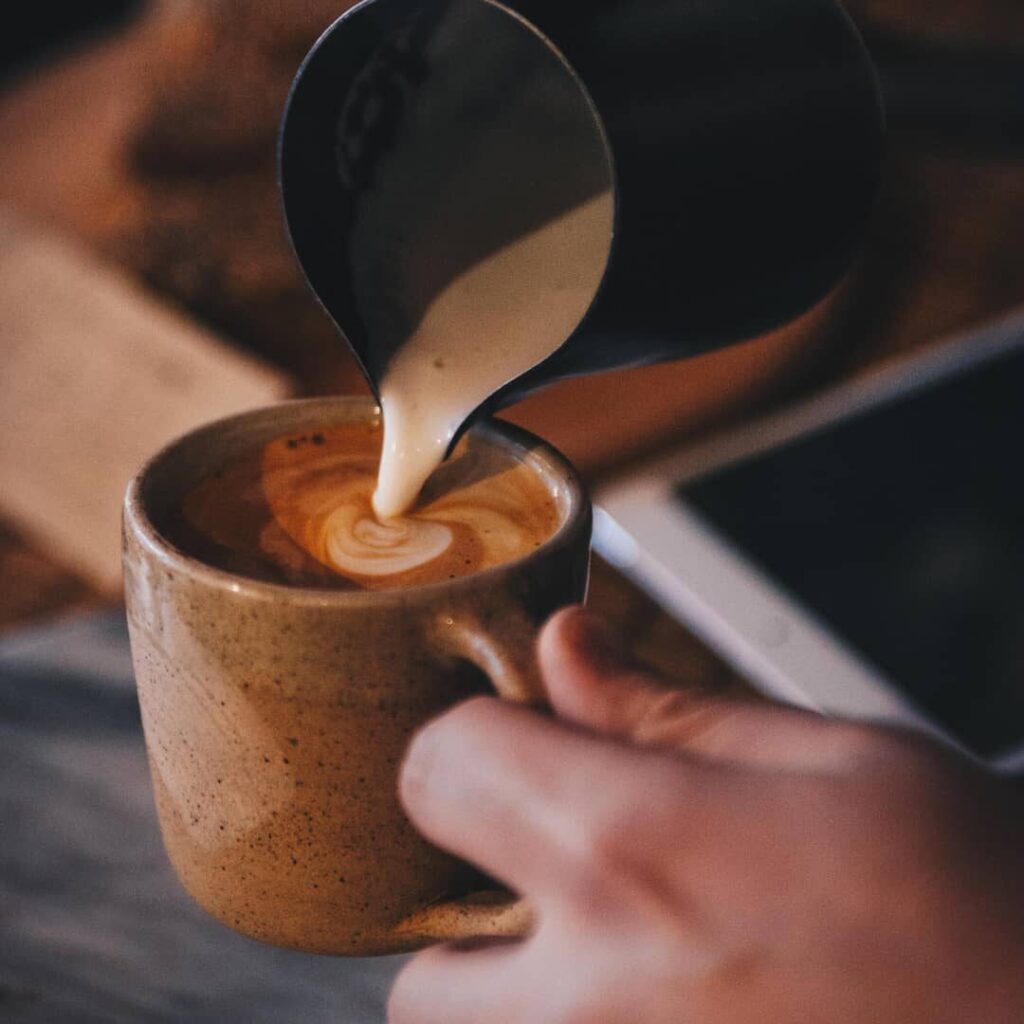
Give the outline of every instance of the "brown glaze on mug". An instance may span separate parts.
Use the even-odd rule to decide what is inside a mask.
[[[266,942],[319,953],[370,955],[405,951],[439,940],[469,936],[521,934],[529,925],[529,910],[506,895],[484,892],[472,869],[422,840],[405,819],[396,796],[396,770],[413,730],[441,710],[474,693],[495,689],[512,700],[540,699],[532,652],[538,625],[557,608],[581,600],[586,587],[591,519],[589,504],[574,471],[556,451],[522,431],[501,424],[473,428],[480,440],[514,449],[545,481],[561,512],[561,525],[549,540],[521,559],[466,577],[411,589],[354,591],[264,582],[211,567],[172,545],[161,529],[190,488],[218,467],[286,432],[373,419],[376,409],[365,399],[318,399],[252,412],[202,428],[169,447],[148,464],[129,488],[124,514],[126,594],[134,663],[161,828],[171,861],[187,890],[205,909],[236,930]]]

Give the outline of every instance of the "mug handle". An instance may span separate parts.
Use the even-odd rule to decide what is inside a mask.
[[[536,630],[520,607],[510,607],[485,622],[474,614],[456,613],[443,615],[436,623],[434,643],[444,655],[469,661],[489,677],[499,697],[516,703],[541,704],[545,700],[531,640]],[[533,914],[527,902],[507,891],[492,890],[430,905],[407,918],[397,927],[397,934],[412,946],[482,937],[524,938],[533,927]]]
[[[489,678],[500,697],[516,703],[539,704],[545,701],[544,692],[534,654],[534,639],[537,629],[520,606],[509,604],[483,622],[476,614],[464,612],[447,614],[440,617],[435,626],[434,645],[447,656],[459,658],[476,666]]]

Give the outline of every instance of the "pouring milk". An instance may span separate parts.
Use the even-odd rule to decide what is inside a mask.
[[[560,56],[540,34],[501,7],[476,0],[451,0],[441,11],[415,21],[368,62],[350,91],[351,107],[341,114],[340,170],[350,189],[352,218],[347,222],[347,272],[382,411],[385,444],[372,508],[383,524],[409,511],[430,474],[439,467],[464,421],[491,395],[553,354],[574,332],[595,298],[609,259],[614,221],[613,172],[603,129],[587,95]]]
[[[398,351],[381,383],[381,402],[384,436],[381,466],[373,501],[374,512],[385,521],[410,509],[425,482],[440,465],[458,428],[481,403],[507,383],[551,355],[569,336],[587,312],[604,272],[613,215],[612,193],[606,192],[488,257],[453,281],[431,304],[414,334]]]

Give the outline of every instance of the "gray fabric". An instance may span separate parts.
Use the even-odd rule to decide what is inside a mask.
[[[263,946],[232,933],[194,906],[177,883],[162,848],[153,807],[124,624],[120,615],[105,615],[8,638],[0,643],[0,1021],[74,1024],[155,1021],[266,1024],[377,1024],[383,1020],[386,993],[401,958],[362,961],[315,957]]]

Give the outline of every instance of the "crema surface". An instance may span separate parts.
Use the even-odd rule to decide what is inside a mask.
[[[501,447],[471,436],[461,442],[454,456],[435,473],[409,514],[380,520],[371,506],[380,463],[382,440],[379,424],[358,423],[284,436],[235,461],[199,483],[184,500],[171,537],[182,549],[220,568],[251,577],[299,585],[381,589],[418,586],[477,573],[524,556],[547,540],[558,528],[560,517],[556,501],[541,475]]]

